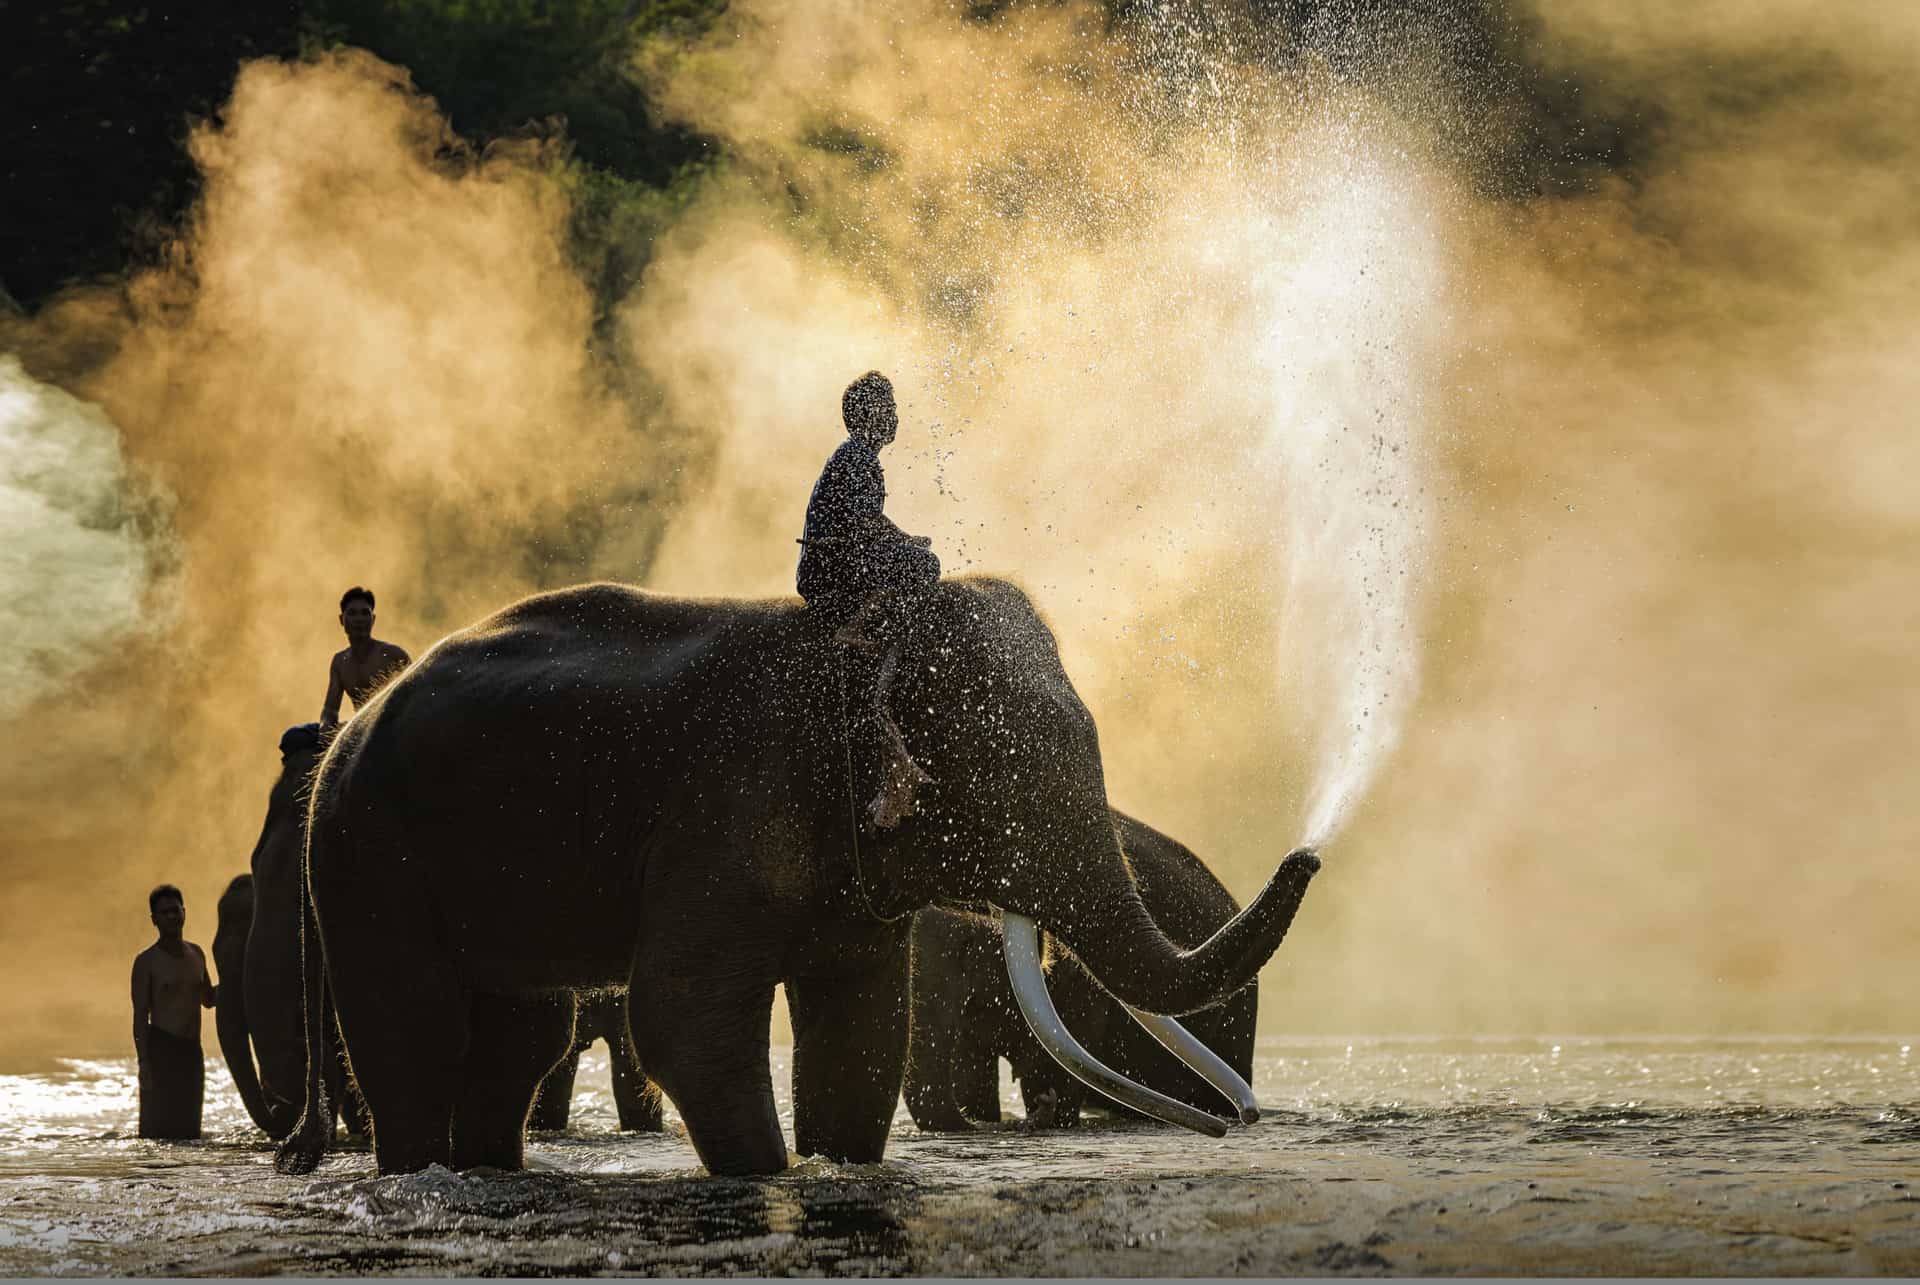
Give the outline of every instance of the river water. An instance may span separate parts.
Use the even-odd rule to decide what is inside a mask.
[[[617,1135],[604,1048],[584,1057],[569,1131],[533,1139],[527,1173],[376,1175],[367,1150],[336,1151],[311,1177],[279,1177],[217,1057],[209,1062],[206,1139],[186,1145],[139,1141],[130,1061],[66,1061],[52,1074],[0,1076],[0,1272],[11,1275],[974,1274],[1075,1275],[1491,1273],[1920,1274],[1920,1040],[1892,1037],[1839,1040],[1575,1039],[1266,1039],[1254,1080],[1266,1117],[1217,1141],[1155,1124],[1094,1119],[1074,1132],[1031,1132],[1017,1123],[968,1135],[919,1134],[902,1108],[884,1164],[844,1167],[807,1160],[774,1180],[708,1180],[670,1110],[667,1135]],[[774,1050],[789,1141],[785,1049]],[[1008,1119],[1018,1119],[1017,1091],[1005,1084]]]

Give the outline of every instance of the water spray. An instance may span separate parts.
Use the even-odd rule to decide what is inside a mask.
[[[1316,849],[1339,830],[1396,744],[1420,675],[1415,619],[1428,518],[1420,439],[1424,416],[1424,336],[1438,315],[1439,249],[1414,176],[1367,151],[1346,129],[1326,141],[1341,164],[1281,175],[1295,202],[1257,289],[1265,329],[1259,353],[1273,398],[1265,445],[1284,513],[1280,655],[1320,730],[1302,844]]]

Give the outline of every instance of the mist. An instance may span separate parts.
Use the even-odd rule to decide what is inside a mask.
[[[6,516],[41,536],[7,583],[36,586],[31,667],[5,671],[0,782],[8,974],[61,980],[0,991],[6,1057],[113,1046],[152,883],[182,884],[196,940],[257,832],[282,727],[317,716],[340,590],[364,582],[380,595],[378,632],[413,651],[526,590],[607,575],[678,593],[788,594],[807,488],[840,437],[839,389],[868,367],[895,378],[903,428],[886,459],[891,514],[957,570],[1009,575],[1035,597],[1101,730],[1113,802],[1186,841],[1244,898],[1302,838],[1324,838],[1327,866],[1262,990],[1264,1031],[1886,1032],[1912,1029],[1915,806],[1904,784],[1920,703],[1914,672],[1913,317],[1920,263],[1909,79],[1920,19],[1796,6],[1563,6],[1501,17],[1466,3],[1445,8],[1194,10],[1179,21],[1064,5],[971,18],[949,7],[735,5],[702,43],[657,47],[639,71],[662,110],[723,142],[731,159],[657,243],[642,281],[602,326],[562,244],[569,201],[536,140],[474,154],[395,69],[359,54],[244,67],[226,111],[192,135],[206,193],[171,262],[108,289],[83,289],[8,327]],[[81,502],[122,515],[102,528],[30,508],[48,491],[10,461],[20,431],[59,456]]]

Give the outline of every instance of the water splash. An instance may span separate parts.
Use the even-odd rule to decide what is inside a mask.
[[[1268,220],[1271,249],[1253,289],[1265,330],[1258,357],[1273,398],[1265,445],[1276,481],[1284,548],[1280,661],[1318,730],[1317,765],[1306,811],[1305,843],[1316,846],[1337,832],[1396,743],[1420,676],[1416,618],[1429,502],[1422,478],[1426,339],[1440,318],[1441,250],[1425,188],[1408,165],[1373,147],[1352,125],[1342,125],[1273,176],[1275,190],[1287,193],[1285,212]]]

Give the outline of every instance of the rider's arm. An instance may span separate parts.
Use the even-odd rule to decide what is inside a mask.
[[[329,664],[329,681],[319,725],[323,732],[338,726],[340,706],[344,690],[339,673],[339,658],[337,655]]]

